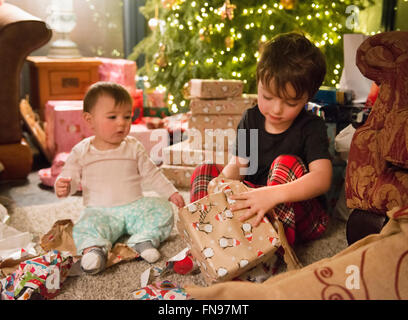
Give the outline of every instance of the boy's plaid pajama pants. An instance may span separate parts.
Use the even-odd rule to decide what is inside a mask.
[[[316,198],[308,200],[294,203],[284,203],[279,205],[274,208],[276,214],[284,226],[287,239],[292,247],[296,240],[306,241],[318,238],[326,230],[329,218],[320,201]],[[271,165],[266,185],[270,186],[287,183],[299,178],[308,172],[306,167],[300,158],[290,155],[281,155],[275,159]],[[190,201],[193,202],[207,196],[207,187],[209,183],[213,178],[217,177],[222,170],[223,166],[212,164],[203,164],[196,168],[191,178],[191,182]],[[250,182],[244,181],[247,186],[252,188],[261,187],[254,185]]]

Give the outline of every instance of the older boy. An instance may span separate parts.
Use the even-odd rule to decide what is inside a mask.
[[[315,239],[323,233],[328,223],[328,216],[318,198],[330,189],[332,173],[332,167],[328,150],[328,138],[325,124],[322,119],[307,112],[304,107],[307,101],[315,95],[323,81],[326,71],[325,59],[321,51],[302,35],[295,33],[280,34],[265,45],[257,69],[258,104],[245,112],[237,128],[245,131],[245,139],[237,139],[234,156],[222,170],[220,176],[243,181],[254,189],[248,192],[237,195],[233,199],[245,200],[232,207],[232,211],[247,208],[247,213],[240,219],[245,220],[255,215],[257,216],[254,226],[258,225],[265,215],[272,215],[272,208],[284,225],[289,244],[293,245],[297,237],[303,240]],[[195,201],[205,195],[205,190],[210,180],[217,176],[221,168],[213,165],[204,165],[196,168],[192,181],[191,201]],[[250,129],[258,129],[258,151],[248,156],[245,150],[250,150]],[[251,161],[258,161],[258,170],[253,174],[244,174]]]

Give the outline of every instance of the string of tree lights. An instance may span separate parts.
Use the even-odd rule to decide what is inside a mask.
[[[184,85],[192,78],[233,79],[241,80],[245,83],[244,93],[256,93],[256,82],[255,75],[256,65],[263,44],[277,34],[292,31],[301,32],[324,52],[327,62],[327,74],[323,85],[335,86],[339,83],[343,62],[343,33],[353,33],[358,22],[358,12],[371,5],[374,1],[352,0],[327,1],[323,0],[308,1],[296,0],[210,0],[148,0],[140,10],[148,22],[149,33],[134,49],[129,59],[136,60],[141,54],[145,54],[145,63],[138,74],[147,76],[151,86],[163,88],[168,94],[168,106],[172,112],[184,112],[188,110],[188,102],[183,94]]]

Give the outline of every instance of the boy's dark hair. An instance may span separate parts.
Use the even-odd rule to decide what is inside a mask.
[[[326,72],[326,65],[325,58],[322,52],[303,35],[295,32],[291,32],[278,35],[265,44],[263,47],[261,58],[257,66],[256,77],[258,85],[260,80],[267,89],[273,77],[276,87],[278,96],[293,99],[300,99],[306,92],[309,100],[316,94],[324,79]],[[289,82],[296,91],[296,97],[290,97],[286,90],[286,86]]]
[[[130,104],[132,107],[132,98],[126,88],[119,84],[111,82],[105,82],[101,81],[97,82],[90,86],[84,98],[83,107],[83,112],[91,112],[99,97],[103,95],[107,95],[113,98],[115,102],[115,105]]]

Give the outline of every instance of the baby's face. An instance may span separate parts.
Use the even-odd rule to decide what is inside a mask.
[[[103,95],[98,98],[97,102],[90,113],[89,112],[85,118],[90,125],[94,132],[95,136],[93,143],[97,149],[103,150],[117,148],[120,144],[129,133],[131,126],[132,110],[132,106],[127,104],[115,105],[115,102],[113,98],[107,95]]]

